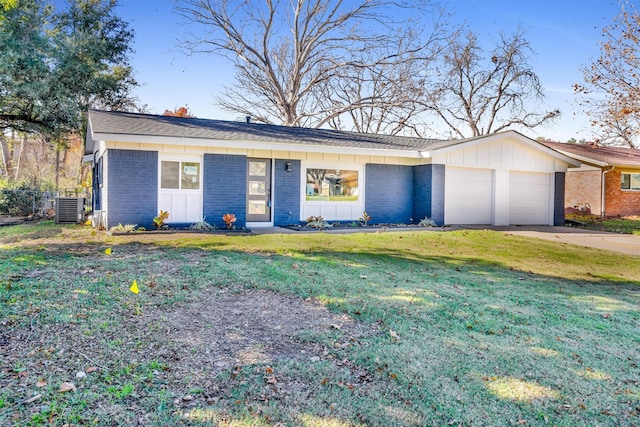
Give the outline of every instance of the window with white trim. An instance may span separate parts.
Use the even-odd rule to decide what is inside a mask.
[[[195,162],[161,161],[161,183],[160,187],[163,189],[177,189],[200,190],[200,162]]]
[[[358,202],[359,194],[358,187],[359,179],[357,170],[334,169],[306,168],[306,201],[354,202]]]
[[[624,190],[640,191],[640,173],[621,173],[621,189]]]

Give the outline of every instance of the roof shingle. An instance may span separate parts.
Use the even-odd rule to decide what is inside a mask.
[[[543,144],[555,150],[579,156],[599,162],[605,163],[609,165],[640,166],[640,150],[620,147],[596,146],[581,144],[576,144],[552,142],[543,142]]]
[[[193,118],[186,118],[133,113],[91,110],[89,116],[92,131],[96,133],[197,138],[236,141],[248,141],[313,145],[377,149],[416,151],[424,150],[444,140],[374,134],[368,134],[331,130],[284,126]]]

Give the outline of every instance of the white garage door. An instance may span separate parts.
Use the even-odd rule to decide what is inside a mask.
[[[447,167],[445,173],[445,224],[492,224],[492,209],[493,203],[492,192],[493,186],[493,174],[491,169],[479,169]]]
[[[550,179],[551,175],[547,173],[541,173],[519,172],[511,171],[509,177],[509,223],[513,225],[549,225],[550,205]]]

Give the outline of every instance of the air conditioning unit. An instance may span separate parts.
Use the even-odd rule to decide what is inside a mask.
[[[56,198],[56,223],[74,223],[78,224],[83,222],[84,204],[84,197],[62,197],[60,198]]]

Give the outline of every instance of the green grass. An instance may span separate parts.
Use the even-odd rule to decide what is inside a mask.
[[[640,258],[486,231],[380,233],[335,235],[325,233],[263,236],[169,235],[93,236],[86,229],[51,226],[2,236],[5,245],[0,250],[0,340],[10,336],[0,367],[0,425],[43,425],[48,424],[131,425],[141,419],[148,425],[264,425],[347,426],[354,425],[400,426],[409,425],[640,425]],[[270,362],[241,364],[210,375],[206,366],[189,365],[188,357],[200,347],[171,341],[163,316],[188,308],[213,294],[232,295],[260,289],[322,302],[334,313],[347,315],[370,332],[355,338],[339,328],[296,336],[298,343],[321,346],[327,354],[316,362],[288,357]],[[71,380],[78,386],[75,392],[58,393],[59,383]],[[92,366],[99,368],[79,381],[74,374]],[[128,289],[134,277],[140,286],[140,294],[134,296]],[[32,403],[23,403],[35,392],[43,396]],[[192,394],[192,403],[180,399]]]
[[[602,219],[601,217],[592,215],[571,215],[566,218],[577,221],[583,224],[583,227],[589,229],[625,234],[640,234],[640,218],[636,217],[628,218],[616,218]]]

